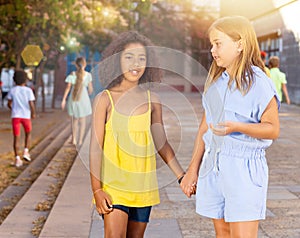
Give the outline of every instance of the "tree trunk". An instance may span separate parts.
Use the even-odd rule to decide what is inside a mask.
[[[17,54],[16,61],[16,69],[20,69],[21,67],[21,54]]]
[[[56,72],[59,66],[58,59],[59,59],[59,55],[57,55],[55,61],[54,75],[53,90],[52,99],[51,108],[54,109],[55,109],[55,102],[57,94],[57,81]]]
[[[45,86],[43,78],[44,69],[45,67],[46,61],[42,61],[42,62],[39,68],[40,69],[38,75],[39,80],[41,88],[42,104],[42,112],[45,112],[46,105],[45,96]]]

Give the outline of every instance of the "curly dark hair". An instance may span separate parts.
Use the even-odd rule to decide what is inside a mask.
[[[27,74],[24,70],[20,69],[16,69],[18,70],[15,70],[14,74],[13,79],[16,84],[17,85],[21,85],[25,83],[26,83],[26,82],[28,78]]]
[[[149,83],[154,82],[161,82],[162,72],[158,66],[158,60],[154,51],[154,46],[150,40],[146,37],[142,35],[135,31],[128,31],[120,34],[112,41],[102,53],[103,57],[99,69],[99,76],[103,86],[109,89],[110,88],[121,83],[123,79],[120,60],[121,60],[121,52],[125,50],[126,46],[132,43],[138,43],[144,46],[146,51],[147,62],[145,72],[139,80],[139,84]]]

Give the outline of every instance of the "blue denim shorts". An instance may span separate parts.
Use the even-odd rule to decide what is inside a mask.
[[[122,205],[113,205],[113,209],[118,209],[128,214],[128,220],[138,222],[144,222],[148,224],[151,211],[152,206],[142,207],[130,207]]]

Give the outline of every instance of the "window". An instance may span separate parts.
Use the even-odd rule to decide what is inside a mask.
[[[268,62],[268,59],[272,56],[276,56],[280,57],[280,54],[282,50],[282,39],[280,35],[279,37],[277,32],[272,34],[264,36],[258,38],[259,46],[260,46],[260,50],[264,51],[267,53],[267,57],[266,59]]]

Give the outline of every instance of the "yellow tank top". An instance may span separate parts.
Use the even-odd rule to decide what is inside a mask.
[[[144,114],[127,116],[116,111],[114,105],[110,92],[106,90],[111,103],[111,115],[105,125],[105,132],[103,150],[103,155],[101,176],[101,180],[103,184],[103,190],[110,195],[113,205],[123,205],[133,207],[139,207],[150,206],[160,203],[156,173],[156,162],[155,151],[150,128],[151,124],[151,107],[150,92],[147,90],[148,98],[148,111]]]

